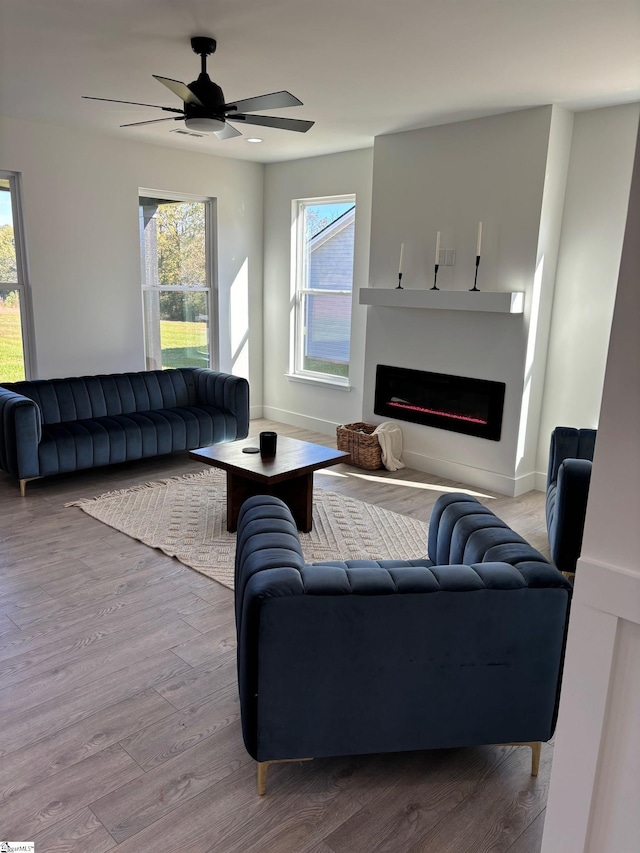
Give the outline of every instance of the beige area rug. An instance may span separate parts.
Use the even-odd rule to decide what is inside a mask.
[[[172,557],[233,590],[235,534],[226,531],[226,478],[224,472],[211,468],[198,473],[145,484],[128,489],[104,494],[95,498],[75,501],[65,505],[80,508],[94,518]],[[307,561],[359,559],[408,559],[424,557],[427,552],[428,524],[327,490],[316,488],[314,492],[313,527],[311,533],[299,533],[303,552]]]

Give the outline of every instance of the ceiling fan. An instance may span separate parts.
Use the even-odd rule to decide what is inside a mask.
[[[138,126],[165,121],[183,121],[188,129],[198,132],[213,133],[222,140],[243,135],[228,122],[258,125],[305,133],[314,125],[312,121],[249,114],[254,112],[303,105],[300,100],[287,91],[281,91],[232,102],[226,103],[222,90],[208,75],[206,69],[206,58],[216,51],[216,40],[210,37],[191,37],[191,47],[201,58],[201,73],[196,80],[187,85],[179,81],[156,75],[151,75],[183,101],[183,109],[113,99],[83,96],[88,99],[152,107],[179,115],[170,117],[124,124],[120,127]]]

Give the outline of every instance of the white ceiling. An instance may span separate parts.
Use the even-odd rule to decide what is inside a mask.
[[[580,110],[640,100],[640,0],[0,0],[0,115],[89,127],[128,138],[260,162],[279,161],[371,146],[375,135],[552,103]],[[217,53],[208,60],[209,75],[221,86],[228,101],[288,88],[305,106],[280,111],[283,116],[316,120],[307,135],[259,127],[242,129],[265,139],[263,145],[248,145],[243,137],[222,142],[211,136],[195,139],[170,133],[171,122],[120,130],[121,123],[164,117],[153,109],[82,100],[87,95],[179,107],[181,102],[151,77],[154,73],[189,83],[198,76],[200,59],[191,50],[189,40],[192,35],[213,35],[218,41]]]

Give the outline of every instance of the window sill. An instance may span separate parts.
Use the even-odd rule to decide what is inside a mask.
[[[347,379],[336,377],[336,379],[310,377],[298,374],[292,374],[288,373],[284,376],[291,381],[298,382],[305,384],[328,387],[337,390],[350,392],[352,387]]]

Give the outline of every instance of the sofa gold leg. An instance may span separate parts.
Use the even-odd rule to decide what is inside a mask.
[[[532,765],[531,776],[537,776],[538,774],[541,754],[541,742],[532,742],[530,745],[532,753]]]
[[[513,742],[505,745],[522,746],[527,746],[531,749],[532,757],[532,763],[531,776],[538,776],[541,753],[542,742]]]
[[[257,793],[262,796],[266,793],[266,788],[268,768],[272,764],[310,761],[314,758],[297,758],[295,759],[276,759],[257,763]]]
[[[22,497],[26,497],[26,484],[31,481],[41,478],[37,477],[31,477],[29,478],[23,478],[19,480],[20,486],[20,492]]]

